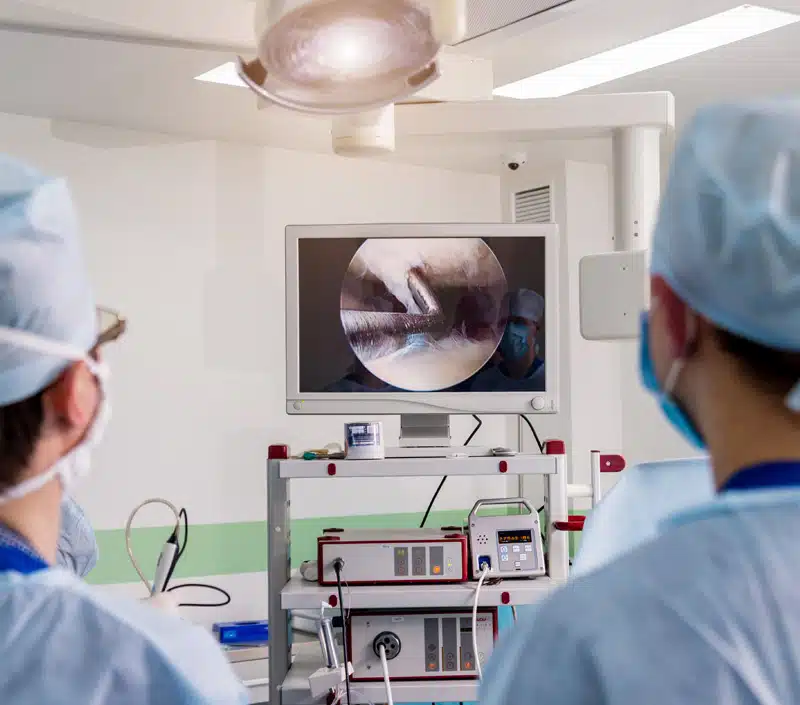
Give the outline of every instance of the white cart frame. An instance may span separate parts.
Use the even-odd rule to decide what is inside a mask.
[[[268,600],[270,635],[269,681],[270,705],[313,705],[326,702],[325,698],[316,700],[311,697],[307,679],[321,664],[319,649],[297,650],[292,661],[288,609],[316,610],[324,602],[336,603],[336,590],[292,578],[290,559],[290,480],[302,478],[331,482],[339,478],[510,475],[543,475],[546,479],[545,505],[547,528],[548,573],[544,577],[532,579],[511,579],[483,587],[480,594],[480,606],[514,606],[534,604],[567,579],[569,564],[569,536],[554,525],[568,521],[567,461],[563,442],[549,441],[545,455],[524,454],[508,457],[433,458],[407,458],[370,461],[326,460],[309,461],[289,459],[285,445],[270,447],[267,471],[268,508]],[[389,608],[472,607],[476,582],[450,585],[359,586],[348,589],[348,608],[360,609]],[[399,682],[393,685],[394,700],[405,703],[468,702],[477,700],[477,680],[443,681]],[[383,683],[359,683],[353,687],[362,695],[353,694],[351,704],[385,701]]]

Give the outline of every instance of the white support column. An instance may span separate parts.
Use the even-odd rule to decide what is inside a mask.
[[[567,521],[568,514],[567,455],[563,454],[554,456],[556,460],[557,472],[546,476],[547,495],[546,500],[547,529],[546,533],[548,558],[548,575],[555,580],[562,581],[567,580],[569,569],[569,533],[555,529],[555,523]]]
[[[281,591],[289,580],[291,572],[290,557],[290,501],[288,480],[280,477],[280,461],[277,457],[268,459],[267,470],[268,534],[267,559],[269,642],[270,652],[268,662],[270,705],[281,705],[282,697],[280,689],[291,665],[290,613],[281,607]]]
[[[615,250],[622,251],[649,249],[653,231],[661,189],[660,143],[661,129],[656,127],[626,127],[615,130],[613,134],[615,221]]]

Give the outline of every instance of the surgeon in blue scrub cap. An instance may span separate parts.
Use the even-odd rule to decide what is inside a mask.
[[[143,705],[161,703],[188,705],[238,705],[249,700],[215,641],[203,630],[139,602],[117,600],[93,590],[74,573],[86,568],[76,565],[69,571],[55,566],[70,528],[59,539],[62,512],[81,511],[64,499],[74,483],[90,471],[92,450],[100,442],[110,409],[106,385],[108,370],[102,359],[102,347],[121,335],[125,321],[115,314],[96,311],[80,249],[76,221],[65,182],[46,177],[16,161],[0,155],[0,664],[0,704],[28,705],[93,703],[97,705]]]
[[[668,421],[691,442],[709,452],[715,496],[669,518],[653,540],[571,581],[548,599],[498,646],[486,671],[482,692],[482,705],[541,703],[552,705],[675,705],[784,705],[800,703],[800,359],[800,100],[776,100],[706,107],[689,123],[678,146],[653,238],[651,273],[652,306],[642,320],[641,361],[643,383],[656,397]]]

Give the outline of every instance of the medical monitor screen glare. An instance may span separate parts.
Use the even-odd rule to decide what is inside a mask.
[[[547,351],[545,309],[545,240],[541,237],[421,237],[362,238],[334,237],[297,240],[299,393],[448,392],[453,393],[544,392]]]
[[[498,544],[505,544],[530,543],[532,542],[532,533],[530,530],[526,531],[521,531],[498,531],[497,534]]]

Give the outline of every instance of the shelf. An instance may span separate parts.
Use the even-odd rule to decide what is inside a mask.
[[[392,683],[393,700],[398,703],[473,702],[477,700],[478,681],[450,681],[396,682]],[[314,653],[302,648],[295,656],[294,661],[281,687],[281,705],[311,705],[326,703],[325,696],[315,701],[311,696],[307,678],[321,666],[319,649]],[[385,688],[383,682],[351,683],[351,705],[364,705],[368,703],[381,703],[386,701]]]
[[[557,458],[562,456],[531,454],[521,454],[516,456],[502,457],[489,456],[479,457],[412,458],[392,458],[381,460],[285,460],[280,462],[280,477],[284,479],[311,478],[415,477],[448,475],[453,476],[522,475],[548,475],[557,473]]]
[[[356,586],[343,589],[345,608],[366,609],[397,608],[472,607],[477,581],[457,584],[419,585]],[[485,585],[481,588],[479,605],[484,606],[529,605],[541,600],[561,583],[546,576],[542,578],[505,580],[495,585]],[[299,577],[293,577],[281,591],[281,605],[283,609],[319,609],[321,602],[328,602],[336,593],[336,587],[324,587],[304,581]],[[508,593],[508,603],[503,603],[503,593]]]

